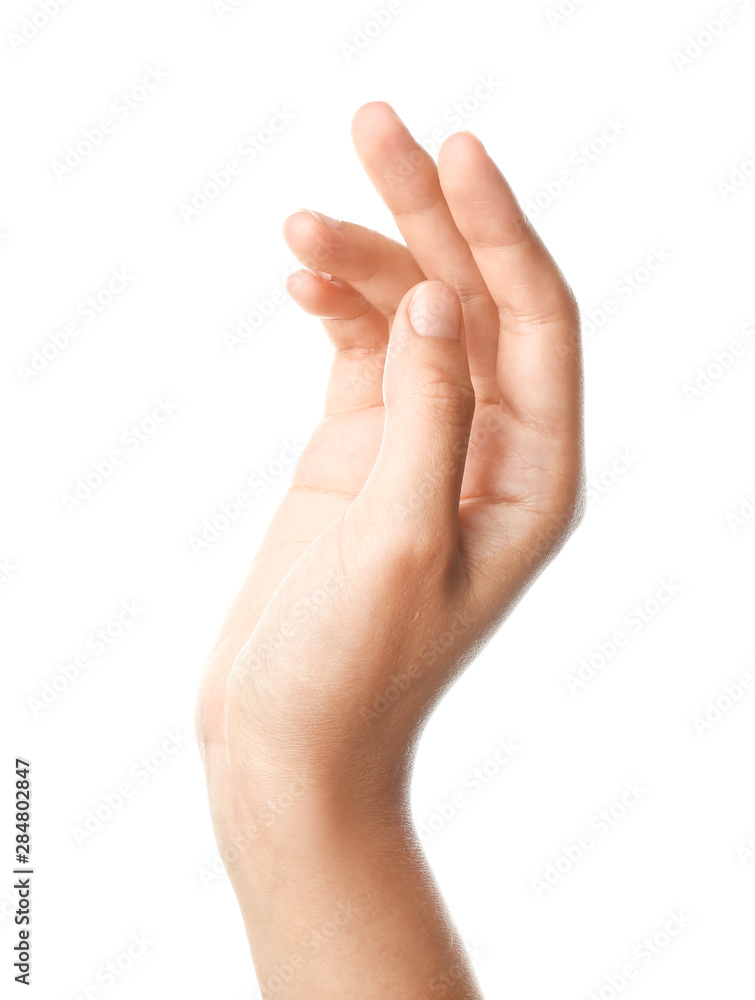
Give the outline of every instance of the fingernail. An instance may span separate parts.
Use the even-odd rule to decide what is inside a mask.
[[[309,209],[304,209],[307,211],[321,224],[333,229],[341,228],[342,221]]]
[[[438,282],[425,282],[418,287],[409,306],[409,318],[415,332],[419,335],[457,340],[460,338],[462,313],[458,296],[447,286]]]
[[[316,276],[324,281],[332,281],[332,274],[323,271],[317,270],[312,271]]]

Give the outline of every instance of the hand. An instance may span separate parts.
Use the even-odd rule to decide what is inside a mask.
[[[297,782],[326,843],[344,829],[406,823],[408,777],[416,738],[435,702],[464,665],[474,656],[578,521],[582,510],[581,361],[577,306],[558,269],[522,213],[507,184],[476,138],[464,132],[445,141],[437,167],[386,104],[362,107],[352,126],[356,151],[407,242],[405,247],[367,229],[300,211],[286,221],[285,236],[299,260],[318,272],[297,271],[288,288],[303,309],[320,317],[336,349],[324,415],[297,466],[292,483],[210,656],[197,714],[220,845],[245,825],[255,825],[273,790]],[[277,836],[297,812],[294,807],[276,828]],[[243,859],[236,879],[244,884]]]
[[[568,534],[581,512],[581,385],[577,311],[568,287],[479,141],[467,132],[449,138],[441,151],[438,169],[387,105],[362,107],[352,127],[356,148],[374,184],[394,216],[409,248],[351,223],[320,222],[314,214],[299,212],[287,220],[285,234],[298,259],[334,276],[332,281],[301,270],[289,282],[289,291],[303,308],[320,317],[336,349],[324,418],[310,440],[250,574],[225,623],[212,658],[200,708],[202,735],[209,749],[232,733],[240,748],[265,736],[327,761],[345,745],[401,756],[402,748],[383,746],[388,726],[394,741],[413,733],[446,683],[498,624],[536,572]],[[458,341],[414,336],[407,319],[411,288],[426,278],[452,287],[463,303],[463,330]],[[365,725],[365,711],[389,689],[393,674],[420,665],[409,692],[375,725]],[[421,289],[424,299],[437,300],[455,325],[453,293],[436,284]],[[326,603],[309,613],[304,605],[323,589]],[[448,648],[441,647],[449,630],[460,632]]]

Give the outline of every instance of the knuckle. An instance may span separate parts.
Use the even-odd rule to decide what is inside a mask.
[[[372,509],[366,522],[361,518],[349,526],[348,550],[363,552],[363,562],[356,576],[368,571],[372,580],[380,579],[386,592],[394,597],[420,587],[433,584],[453,553],[452,541],[427,514],[432,488],[431,484],[411,486],[384,499],[378,507]],[[356,541],[358,549],[352,548]]]
[[[405,589],[408,581],[413,581],[412,587],[425,587],[434,583],[438,575],[444,568],[448,558],[449,548],[438,534],[418,525],[416,521],[410,520],[399,527],[387,547],[386,563]]]
[[[415,389],[416,398],[440,411],[449,418],[455,418],[461,423],[471,420],[475,406],[475,396],[473,388],[469,382],[454,381],[444,372],[438,368],[425,366],[417,374]]]

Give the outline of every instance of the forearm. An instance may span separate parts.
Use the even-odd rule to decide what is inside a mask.
[[[441,994],[450,1000],[479,1000],[482,996],[461,943],[413,831],[400,808],[381,810],[370,817],[352,817],[349,807],[309,789],[272,822],[243,824],[255,834],[246,838],[246,847],[234,855],[229,869],[242,911],[263,998],[306,1000],[359,998],[363,1000],[429,1000]]]

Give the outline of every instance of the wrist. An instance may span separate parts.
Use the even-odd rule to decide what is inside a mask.
[[[293,895],[317,883],[330,883],[337,873],[359,885],[359,872],[377,855],[395,856],[397,852],[405,854],[416,842],[408,804],[401,795],[386,798],[350,793],[348,789],[327,787],[302,780],[284,783],[263,793],[256,789],[254,795],[242,798],[235,794],[233,803],[219,802],[214,810],[214,824],[220,855],[236,891],[252,910],[267,910],[268,900],[285,896],[282,886],[289,886]]]
[[[312,758],[296,767],[257,762],[253,768],[241,767],[231,759],[228,773],[224,776],[207,774],[215,831],[222,860],[229,872],[294,863],[297,859],[367,844],[377,838],[394,840],[400,836],[410,836],[412,831],[409,801],[408,768],[363,769],[345,768],[335,773],[330,766]]]

